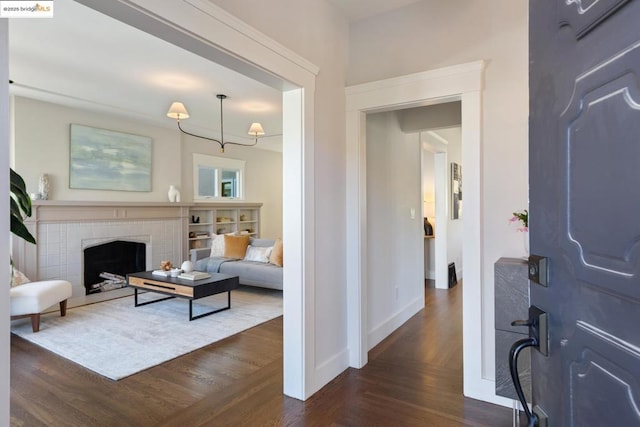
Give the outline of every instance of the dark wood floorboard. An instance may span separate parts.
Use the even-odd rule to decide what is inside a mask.
[[[426,285],[426,307],[370,352],[368,365],[361,370],[349,369],[305,402],[282,396],[282,317],[278,318],[219,342],[119,381],[111,381],[16,336],[11,336],[11,426],[45,426],[313,426],[469,426],[506,427],[511,425],[511,413],[509,409],[462,397],[462,348],[461,283],[452,289],[440,290]]]

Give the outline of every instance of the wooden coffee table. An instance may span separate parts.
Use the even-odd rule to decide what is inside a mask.
[[[238,276],[234,276],[218,273],[212,273],[210,278],[203,279],[194,281],[172,277],[166,277],[155,275],[151,271],[132,273],[127,275],[127,286],[134,288],[134,306],[137,307],[166,300],[177,297],[181,298],[185,298],[189,300],[189,321],[204,317],[231,308],[231,290],[238,288],[239,282]],[[228,292],[228,301],[227,306],[216,310],[193,316],[193,300],[203,298],[224,292]],[[145,290],[170,296],[164,298],[138,303],[138,290]]]

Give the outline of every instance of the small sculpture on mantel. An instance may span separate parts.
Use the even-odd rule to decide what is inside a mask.
[[[41,201],[42,200],[47,200],[49,199],[50,187],[49,179],[47,174],[42,174],[39,178],[39,184],[38,188]]]
[[[168,192],[168,197],[170,202],[180,202],[180,193],[178,189],[176,189],[174,185],[170,185]]]

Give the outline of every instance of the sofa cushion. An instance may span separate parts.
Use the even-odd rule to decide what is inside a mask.
[[[244,259],[246,261],[251,261],[265,263],[269,263],[269,258],[273,247],[257,247],[250,244],[247,248],[246,253]]]
[[[211,241],[211,250],[210,257],[220,257],[224,256],[225,242],[223,234],[218,235],[214,234]]]
[[[244,259],[249,242],[250,237],[247,235],[238,236],[234,236],[224,235],[224,257],[231,258]]]
[[[276,239],[269,260],[270,263],[283,268],[283,241],[280,239]]]
[[[251,238],[249,243],[251,246],[258,247],[273,247],[275,242],[275,239],[263,238]]]
[[[240,284],[245,285],[265,287],[275,289],[283,289],[283,269],[272,264],[247,261],[235,261],[231,262],[226,262],[220,265],[220,273],[228,274],[238,276]]]

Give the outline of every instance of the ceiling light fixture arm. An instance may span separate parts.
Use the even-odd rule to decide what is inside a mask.
[[[245,143],[231,142],[224,141],[223,101],[227,96],[223,94],[217,94],[216,96],[220,101],[220,122],[221,136],[220,140],[213,138],[197,135],[184,130],[180,124],[180,119],[181,117],[185,119],[189,117],[187,110],[181,102],[174,102],[171,106],[167,114],[168,117],[176,119],[180,131],[185,134],[195,137],[215,142],[219,144],[221,148],[221,153],[224,153],[224,146],[230,144],[248,147],[257,145],[258,137],[264,135],[264,131],[262,127],[259,123],[253,123],[249,130],[249,134],[254,136],[254,142],[249,144]]]
[[[180,124],[180,120],[178,119],[177,118],[177,123],[178,127],[181,132],[190,136],[191,136],[207,140],[216,142],[216,143],[220,144],[222,150],[224,147],[224,145],[220,140],[213,138],[206,137],[194,134],[187,131],[182,128]]]

